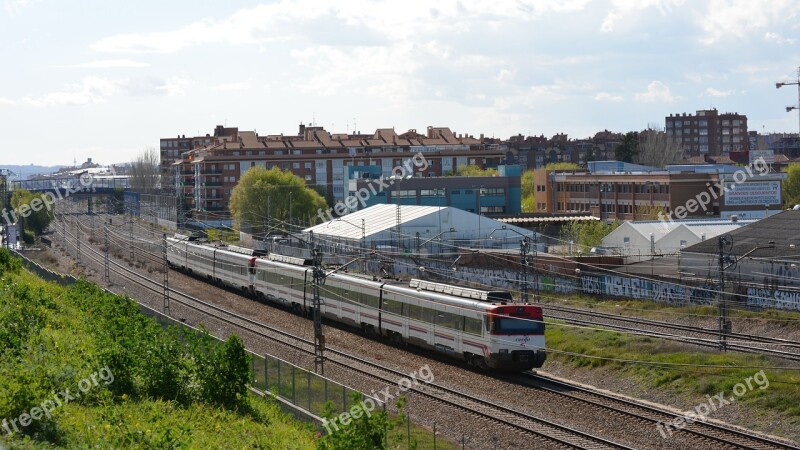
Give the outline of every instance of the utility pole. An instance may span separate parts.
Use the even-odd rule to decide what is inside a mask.
[[[0,201],[4,210],[8,211],[9,208],[8,189],[7,185],[8,181],[8,173],[7,169],[0,169],[0,181],[2,181],[2,198]],[[10,248],[10,236],[9,229],[10,223],[6,221],[6,224],[2,227],[4,232],[4,244],[8,250]]]
[[[170,316],[170,301],[169,278],[169,272],[167,239],[167,235],[165,232],[162,239],[163,245],[163,250],[162,254],[163,258],[163,298],[164,300],[163,311],[166,316]]]
[[[727,337],[730,333],[732,327],[730,319],[728,317],[728,310],[727,297],[725,285],[725,272],[728,267],[726,267],[730,259],[730,255],[725,253],[730,252],[732,245],[732,241],[729,235],[720,235],[718,238],[718,255],[719,277],[719,316],[718,320],[719,324],[719,349],[723,351],[727,351]]]
[[[104,250],[105,248],[104,257],[104,275],[106,283],[110,283],[109,262],[109,240],[108,225],[104,223]]]
[[[313,313],[314,339],[314,358],[315,372],[324,376],[324,361],[325,339],[324,333],[322,328],[320,287],[325,281],[326,275],[322,267],[322,252],[316,247],[312,233],[310,238],[312,250],[313,262],[313,303],[312,307]]]
[[[537,255],[538,237],[538,233],[534,232],[533,239],[533,246],[532,267],[532,271],[534,275],[534,302],[537,303],[539,302],[539,283],[537,267]]]
[[[520,240],[520,255],[521,273],[522,293],[522,301],[527,304],[529,299],[528,286],[528,254],[530,250],[530,243],[527,236]]]
[[[129,243],[130,259],[131,263],[133,263],[135,254],[134,253],[133,229],[133,215],[131,211],[131,216],[129,226]]]
[[[77,265],[81,265],[80,239],[80,231],[79,220],[76,215],[75,222],[75,228],[76,250],[76,255]]]

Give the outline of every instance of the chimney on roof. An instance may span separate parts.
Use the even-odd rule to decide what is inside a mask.
[[[298,136],[300,137],[304,137],[305,135],[305,125],[301,122],[299,126],[299,131]]]
[[[484,139],[484,135],[482,132],[480,135],[480,140],[483,141]]]

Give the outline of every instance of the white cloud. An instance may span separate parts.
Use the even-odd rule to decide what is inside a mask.
[[[121,93],[137,96],[146,95],[165,95],[169,96],[182,95],[184,87],[189,81],[180,77],[175,77],[165,80],[150,78],[139,78],[114,80],[97,77],[86,77],[79,83],[67,84],[62,90],[35,96],[26,96],[18,99],[0,98],[0,104],[16,106],[46,107],[61,106],[79,106],[106,102],[112,97]]]
[[[125,53],[172,53],[186,48],[213,43],[242,44],[257,44],[301,38],[303,24],[321,21],[340,27],[364,27],[396,43],[413,41],[424,42],[424,36],[446,32],[457,34],[468,32],[473,24],[501,26],[502,22],[532,21],[548,13],[563,14],[582,10],[589,0],[520,0],[513,2],[498,2],[491,0],[445,0],[432,4],[426,0],[391,1],[353,0],[345,2],[330,2],[323,0],[282,0],[276,3],[238,10],[229,17],[219,20],[206,19],[193,22],[171,31],[121,34],[107,37],[92,44],[91,48],[95,51]]]
[[[713,44],[729,38],[746,38],[753,35],[755,31],[773,29],[780,24],[794,25],[800,13],[800,3],[795,0],[711,0],[707,5],[706,11],[700,11],[696,18],[704,32],[704,36],[699,40],[705,44]]]
[[[635,23],[639,15],[646,10],[653,8],[657,10],[662,16],[666,16],[673,11],[673,9],[683,5],[686,0],[614,0],[612,9],[608,12],[601,25],[601,31],[606,32],[614,32],[620,23]]]
[[[501,82],[508,81],[512,80],[515,76],[515,70],[503,69],[501,69],[494,78],[496,81]]]
[[[57,68],[133,68],[150,67],[149,63],[140,62],[127,59],[111,59],[107,60],[99,60],[83,63],[68,65],[53,66]]]
[[[29,96],[24,97],[18,100],[14,100],[12,104],[37,107],[60,106],[68,105],[73,106],[105,102],[110,96],[118,92],[119,88],[118,84],[110,80],[96,77],[85,77],[81,83],[68,84],[63,90],[50,93],[35,97]]]
[[[252,89],[252,85],[251,81],[242,81],[240,82],[223,83],[212,86],[212,89],[220,91],[243,91]]]
[[[648,84],[646,92],[636,93],[634,96],[635,100],[643,102],[662,103],[673,103],[680,97],[673,96],[669,87],[660,81],[655,80]]]
[[[735,94],[736,90],[735,89],[733,90],[721,91],[714,88],[708,88],[704,91],[707,96],[716,97],[727,97],[731,95]]]
[[[29,8],[41,0],[4,0],[4,6],[8,14],[13,17],[17,15],[24,9]]]
[[[790,45],[796,43],[796,39],[786,38],[777,33],[771,32],[767,32],[764,36],[764,40],[768,42],[772,42],[776,43],[780,45],[788,44]]]
[[[608,93],[604,92],[600,92],[595,95],[594,99],[597,101],[603,101],[620,102],[624,100],[625,99],[621,96],[615,95]]]

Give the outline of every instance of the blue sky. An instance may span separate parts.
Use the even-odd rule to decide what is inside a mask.
[[[748,115],[750,129],[798,132],[798,112],[787,113],[783,107],[797,103],[796,87],[775,88],[775,82],[792,80],[800,63],[800,3],[796,0],[743,1],[631,0],[460,0],[456,1],[288,0],[270,2],[5,0],[0,15],[0,115],[5,143],[0,162],[8,164],[66,164],[92,157],[98,162],[124,162],[163,137],[209,133],[217,123],[257,131],[261,134],[295,133],[300,122],[312,122],[337,132],[393,127],[400,131],[445,125],[457,132],[506,138],[517,133],[586,137],[599,130],[627,131],[663,123],[665,114],[712,108]]]

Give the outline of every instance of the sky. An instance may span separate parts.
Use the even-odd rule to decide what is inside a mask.
[[[0,15],[0,121],[4,142],[0,164],[70,164],[92,158],[101,164],[128,161],[166,136],[211,134],[217,124],[268,134],[296,134],[299,123],[313,123],[336,133],[393,127],[399,132],[443,125],[458,133],[499,137],[566,133],[572,138],[586,138],[603,129],[622,132],[663,124],[665,115],[711,108],[748,115],[750,131],[798,132],[798,111],[786,112],[785,107],[798,104],[797,87],[774,88],[777,81],[795,81],[800,60],[800,3],[796,0],[454,0],[279,0],[265,3],[227,1],[5,0]]]

